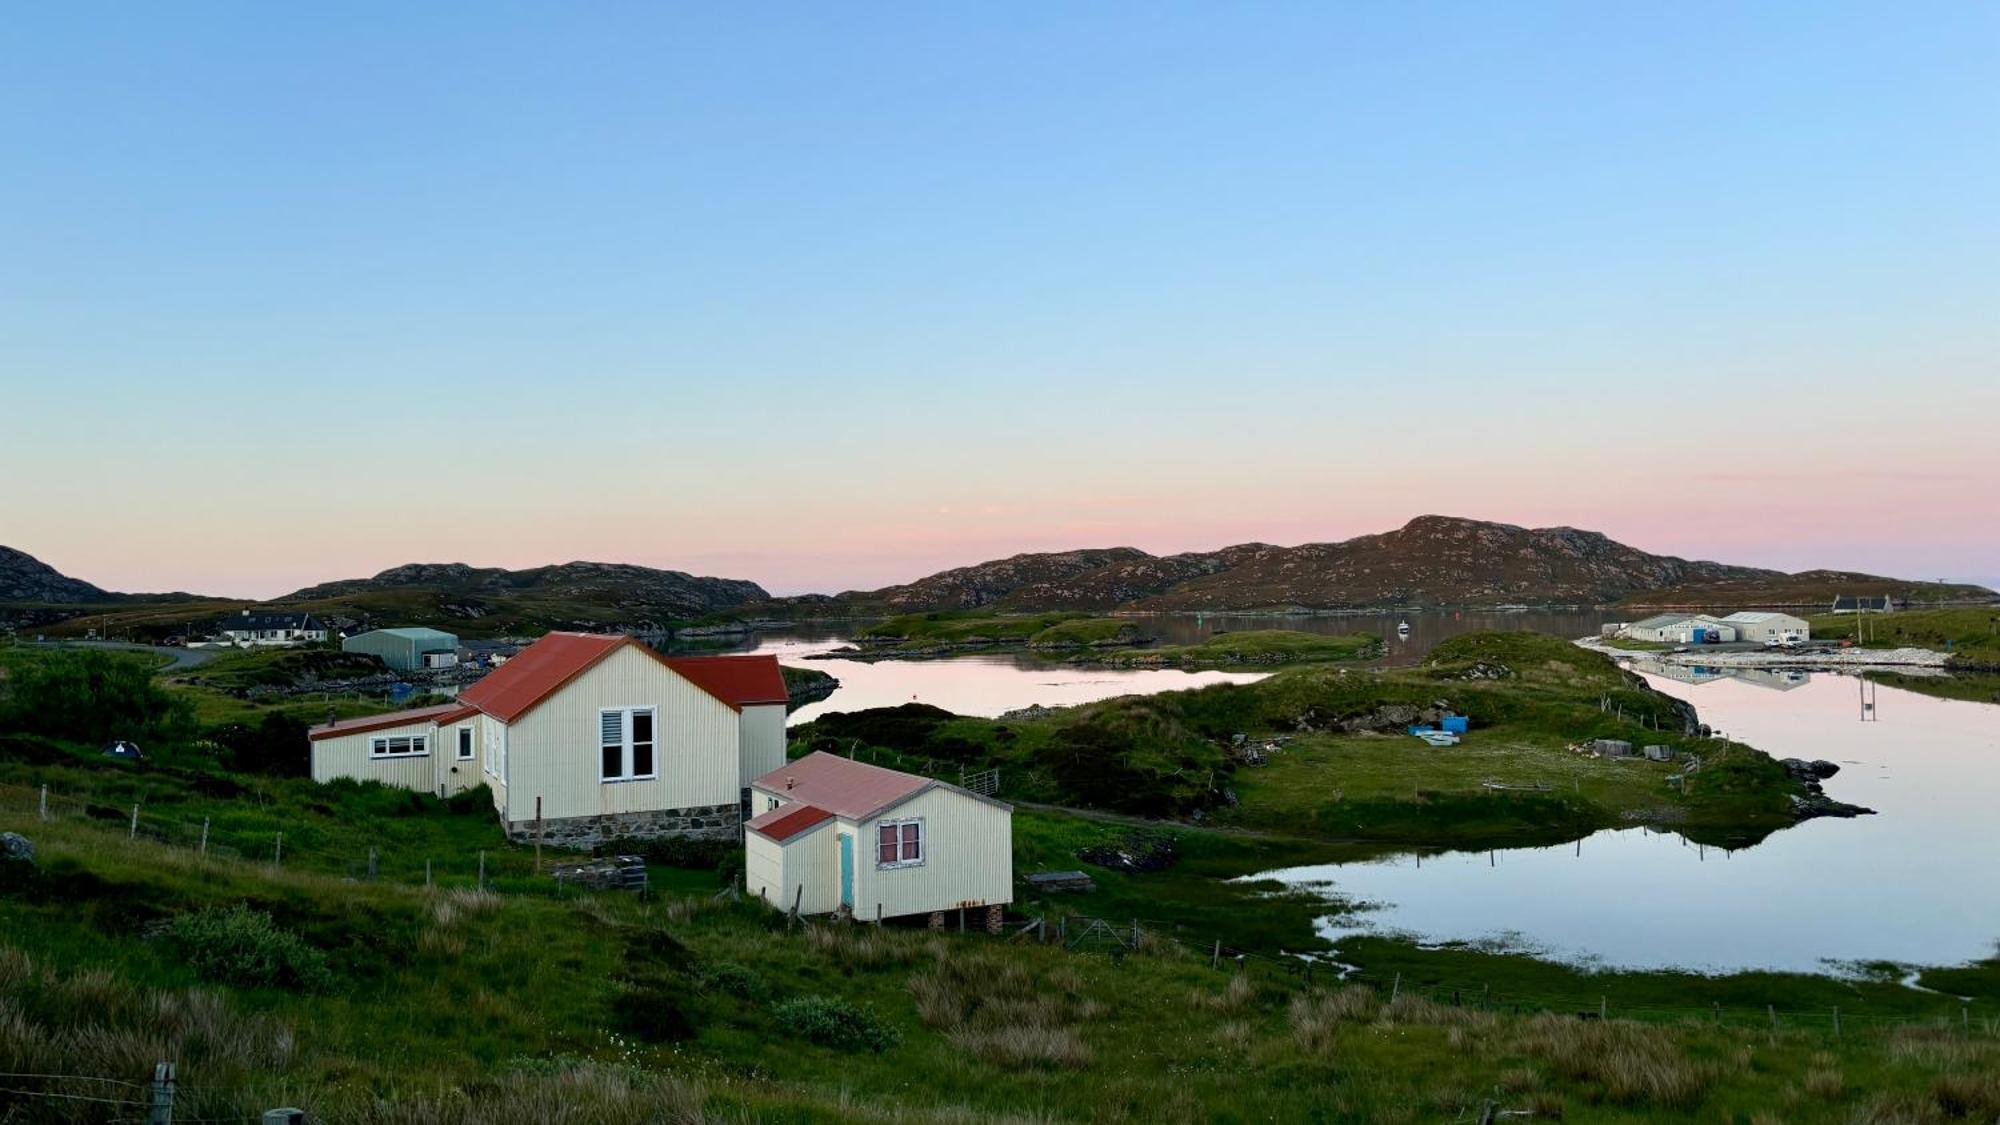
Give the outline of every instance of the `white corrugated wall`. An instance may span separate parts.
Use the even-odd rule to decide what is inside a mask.
[[[754,779],[781,766],[786,759],[786,706],[781,704],[743,706],[740,717],[741,741],[741,767],[738,786],[748,788]]]
[[[315,740],[311,742],[311,766],[313,779],[322,782],[343,778],[372,781],[426,793],[435,793],[433,756],[437,753],[435,726],[426,721]],[[429,739],[430,755],[374,758],[370,755],[371,740],[380,737],[408,737],[422,734]]]
[[[732,804],[739,799],[739,714],[638,649],[624,646],[507,727],[507,816],[516,822],[534,817],[536,797],[542,798],[542,816],[551,819]],[[606,783],[600,780],[599,715],[601,708],[655,707],[657,779]]]
[[[861,825],[857,835],[855,916],[872,920],[879,903],[884,918],[962,907],[1011,903],[1013,887],[1011,812],[953,789],[939,787],[928,791]],[[924,821],[925,859],[921,866],[882,869],[877,866],[876,831],[879,820],[899,820],[918,817]]]

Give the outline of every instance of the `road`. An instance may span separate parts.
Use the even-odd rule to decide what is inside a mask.
[[[33,642],[42,647],[106,650],[151,653],[167,658],[169,662],[162,670],[167,671],[177,671],[195,667],[212,660],[216,655],[215,651],[161,646],[151,646],[126,642],[81,640],[77,641],[53,641]]]

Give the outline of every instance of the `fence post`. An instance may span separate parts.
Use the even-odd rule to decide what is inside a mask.
[[[478,854],[478,860],[477,889],[483,892],[485,888],[486,872],[486,852],[482,849]]]
[[[543,833],[543,796],[537,795],[535,805],[535,871],[538,876],[543,872],[542,855]]]
[[[136,831],[139,817],[140,805],[135,803],[132,808],[130,820],[130,828],[128,834],[128,840],[136,839]]]
[[[1965,1035],[1969,1037],[1970,1033],[1969,1022],[1969,1003],[1962,1000],[1961,1009],[1961,1019],[1962,1029]]]
[[[1832,1019],[1834,1035],[1839,1038],[1841,1034],[1841,1030],[1840,1011],[1837,1005],[1832,1008]]]
[[[1132,948],[1136,950],[1140,942],[1140,929],[1138,920],[1135,918],[1131,920],[1131,938],[1130,943]]]
[[[433,886],[432,873],[432,860],[428,858],[425,860],[424,877],[424,884],[427,889]]]
[[[1767,1004],[1767,1012],[1770,1020],[1771,1030],[1775,1033],[1779,1027],[1779,1022],[1775,1012],[1775,1004]]]
[[[378,873],[378,854],[376,846],[369,846],[367,861],[367,877],[370,882],[376,880]]]
[[[281,866],[282,862],[282,840],[283,834],[281,830],[276,833],[274,848],[274,866]]]
[[[48,811],[48,784],[43,784],[40,789],[38,816],[40,820],[45,821],[49,820]]]
[[[1602,1020],[1608,1019],[1608,997],[1601,995],[1600,1000],[1599,1019]]]
[[[205,856],[210,828],[210,818],[204,818],[198,849],[198,854]]]
[[[1211,959],[1211,969],[1218,969],[1221,944],[1218,938],[1214,943]]]
[[[171,1125],[175,1088],[175,1067],[173,1063],[162,1061],[156,1065],[151,1086],[151,1101],[147,1120],[149,1125]]]
[[[1396,1001],[1400,990],[1400,972],[1396,972],[1392,987],[1392,992],[1390,1000],[1392,1004]]]

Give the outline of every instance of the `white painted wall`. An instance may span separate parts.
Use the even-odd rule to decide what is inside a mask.
[[[551,819],[729,804],[740,800],[739,717],[737,712],[636,648],[627,645],[615,651],[506,728],[506,816],[514,821],[533,818],[536,798],[542,798],[542,816]],[[656,709],[656,779],[604,782],[599,777],[599,710],[647,705]]]
[[[830,819],[781,844],[755,832],[746,832],[746,893],[782,910],[790,910],[797,896],[802,914],[828,914],[839,908],[838,836],[842,832],[853,832],[852,827]],[[862,860],[857,852],[857,870]]]
[[[438,752],[435,726],[428,720],[398,726],[381,728],[315,740],[310,743],[311,775],[315,781],[326,782],[341,778],[371,781],[427,793],[434,792],[435,758]],[[377,758],[370,755],[371,740],[381,737],[407,737],[425,735],[430,741],[428,754]]]
[[[786,759],[786,707],[782,704],[744,706],[739,716],[741,763],[738,788],[748,788],[754,779],[783,765]]]
[[[1013,888],[1011,811],[942,785],[925,792],[857,826],[855,916],[872,920],[878,903],[885,918],[961,907],[1011,903]],[[921,866],[885,869],[877,867],[876,828],[881,819],[896,820],[917,817],[924,819],[925,855]],[[836,868],[834,894],[838,896]]]

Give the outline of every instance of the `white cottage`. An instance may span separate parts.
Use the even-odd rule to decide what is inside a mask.
[[[778,663],[770,656],[666,657],[629,636],[551,632],[464,691],[455,703],[315,726],[309,733],[314,780],[354,777],[447,796],[482,783],[490,788],[496,809],[511,838],[580,848],[616,838],[683,834],[727,838],[738,832],[751,780],[784,762],[787,693]]]
[[[927,914],[938,925],[948,910],[977,909],[987,927],[996,927],[1013,892],[1011,806],[940,781],[816,752],[764,774],[752,783],[752,818],[746,826],[746,891],[776,907],[808,914],[846,912],[865,920]]]

